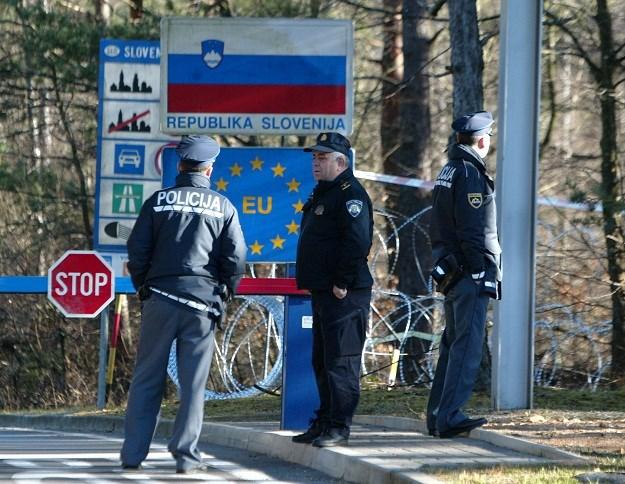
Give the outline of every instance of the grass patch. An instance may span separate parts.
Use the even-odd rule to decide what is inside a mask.
[[[581,474],[601,472],[610,473],[622,473],[625,469],[625,456],[597,457],[595,466],[579,467],[567,467],[557,466],[535,467],[497,467],[474,470],[459,471],[458,469],[454,470],[436,471],[433,475],[447,483],[456,484],[481,484],[485,483],[494,484],[568,484],[580,482],[575,477]]]
[[[232,400],[215,400],[206,402],[205,407],[205,420],[218,421],[230,420],[231,421],[279,421],[281,414],[281,400],[279,397],[267,395],[262,395],[249,398]]]
[[[534,388],[534,411],[545,410],[625,412],[625,388],[614,390],[600,390],[595,392],[553,388]],[[365,415],[391,415],[421,419],[425,418],[425,411],[430,390],[423,387],[400,387],[392,388],[363,386],[357,413]],[[205,418],[210,419],[279,420],[280,416],[281,398],[269,395],[260,395],[249,398],[229,400],[212,400],[205,403]],[[490,397],[488,393],[475,392],[466,407],[467,412],[471,414],[490,414]],[[24,409],[29,414],[91,414],[95,411],[92,406],[78,406],[54,409]],[[175,416],[178,402],[174,399],[165,399],[162,406],[162,417],[169,418]],[[112,415],[124,415],[125,405],[108,405],[104,413]]]
[[[540,409],[586,411],[610,411],[625,412],[625,387],[614,390],[600,390],[593,392],[586,390],[575,390],[555,388],[544,388],[538,387],[534,389],[534,409]]]
[[[553,388],[534,388],[534,411],[546,410],[620,412],[625,412],[625,388],[614,390],[600,390],[595,392]],[[392,388],[363,386],[357,413],[365,415],[388,415],[424,419],[429,392],[427,388],[400,387]],[[280,420],[281,398],[269,395],[260,395],[249,398],[228,400],[212,400],[205,403],[205,418],[209,420],[217,419],[244,420]],[[22,411],[32,415],[45,414],[87,414],[100,413],[91,406],[77,406],[52,409],[26,409]],[[489,393],[475,392],[465,408],[469,414],[491,414]],[[178,402],[174,399],[165,399],[161,407],[162,417],[169,418],[175,416]],[[124,415],[125,405],[108,405],[104,413],[111,415]],[[5,410],[4,413],[13,413]]]
[[[363,415],[388,415],[424,419],[430,389],[424,388],[399,387],[390,389],[369,387],[362,390],[357,413]],[[547,410],[590,411],[625,411],[625,390],[608,390],[595,392],[561,389],[537,388],[534,394],[534,411]],[[260,395],[249,398],[230,400],[212,400],[205,403],[205,420],[260,421],[280,419],[281,401],[279,397],[268,395]],[[482,415],[490,413],[490,394],[475,392],[465,409],[469,414]],[[168,418],[175,416],[177,405],[176,400],[165,400],[162,407],[162,416]]]
[[[357,411],[358,414],[365,415],[387,415],[407,417],[423,420],[425,417],[426,408],[429,395],[429,389],[425,388],[398,387],[389,389],[383,388],[371,388],[363,389]],[[485,393],[474,393],[467,407],[468,412],[481,413],[485,413],[489,411],[490,399],[489,395]]]

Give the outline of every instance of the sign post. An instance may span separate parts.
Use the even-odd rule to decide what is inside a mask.
[[[108,311],[103,311],[115,297],[115,278],[113,270],[96,251],[69,250],[50,267],[48,274],[48,298],[65,317],[74,318],[93,318],[102,312],[100,326],[100,340],[98,393],[97,408],[104,409],[105,375],[108,335]]]

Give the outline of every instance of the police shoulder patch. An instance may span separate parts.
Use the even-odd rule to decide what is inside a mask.
[[[346,207],[348,212],[351,216],[355,218],[356,217],[361,213],[363,205],[363,202],[359,200],[350,200],[346,202]]]
[[[468,201],[470,206],[476,209],[480,208],[481,207],[483,202],[483,198],[482,193],[468,193]]]

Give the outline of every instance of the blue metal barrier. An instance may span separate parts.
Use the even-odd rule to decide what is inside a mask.
[[[48,276],[0,276],[0,294],[46,294],[48,290]],[[136,292],[133,287],[129,277],[115,277],[115,289],[117,294],[133,294]]]
[[[319,399],[311,364],[312,356],[312,314],[309,296],[302,291],[297,291],[293,279],[254,279],[244,278],[240,284],[238,293],[251,295],[255,294],[286,295],[285,300],[284,356],[283,360],[281,429],[291,430],[306,429],[319,403]],[[0,294],[46,294],[48,290],[48,276],[0,276]],[[117,294],[134,294],[135,290],[129,277],[115,277],[115,289]],[[101,340],[100,374],[104,375],[108,339],[105,335]],[[98,407],[104,409],[104,392],[99,388]],[[103,335],[108,334],[108,317],[104,316],[106,321],[101,328]],[[106,310],[102,314],[107,315]]]

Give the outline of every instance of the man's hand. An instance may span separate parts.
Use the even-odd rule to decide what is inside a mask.
[[[336,287],[338,286],[333,286],[333,292],[334,296],[338,299],[342,299],[346,297],[347,293],[347,289],[343,289]]]
[[[223,284],[219,284],[218,288],[218,293],[223,302],[227,302],[231,299],[231,294],[229,290],[227,285],[222,283]]]

